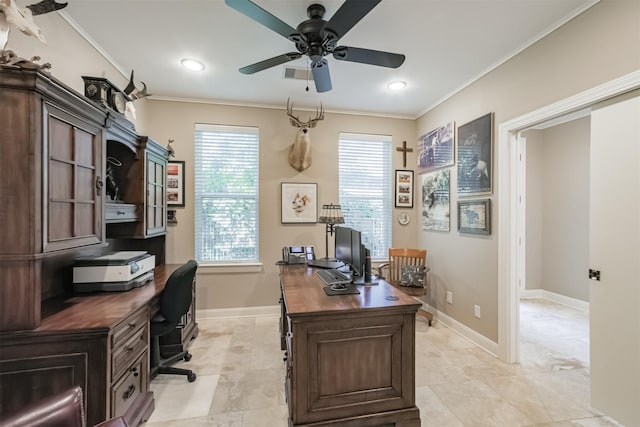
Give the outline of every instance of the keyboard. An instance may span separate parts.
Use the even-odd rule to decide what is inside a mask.
[[[351,278],[345,274],[338,270],[334,269],[326,269],[322,270],[319,270],[315,272],[321,279],[325,284],[329,286],[339,284],[351,284]]]

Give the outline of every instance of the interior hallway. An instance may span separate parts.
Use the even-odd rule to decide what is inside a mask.
[[[422,426],[443,427],[572,427],[621,427],[619,424],[590,407],[589,390],[589,359],[588,314],[543,300],[523,300],[521,304],[521,365],[511,365],[503,363],[436,321],[431,328],[419,317],[416,323],[416,402],[421,412]],[[193,359],[186,364],[198,374],[198,380],[189,384],[184,377],[160,375],[150,384],[156,398],[156,409],[146,427],[204,426],[225,427],[287,427],[287,409],[284,392],[284,371],[283,354],[279,348],[278,316],[257,317],[198,319],[200,334],[192,346]],[[543,334],[544,342],[536,342],[536,337]]]

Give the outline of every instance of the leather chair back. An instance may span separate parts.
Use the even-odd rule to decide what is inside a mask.
[[[83,402],[83,396],[81,388],[77,386],[61,393],[38,401],[28,405],[4,419],[0,420],[0,424],[4,427],[85,427],[85,420]]]
[[[174,271],[170,276],[161,295],[161,303],[160,312],[167,323],[176,324],[180,321],[181,317],[188,311],[192,301],[192,291],[193,283],[198,265],[196,261],[191,260],[186,263]]]

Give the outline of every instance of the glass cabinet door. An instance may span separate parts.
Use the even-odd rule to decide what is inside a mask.
[[[146,183],[147,187],[146,202],[146,224],[145,235],[150,236],[157,234],[162,234],[166,232],[166,170],[167,160],[151,153],[146,153]]]

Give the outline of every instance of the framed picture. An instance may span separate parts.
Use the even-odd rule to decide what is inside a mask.
[[[458,201],[458,208],[457,212],[458,222],[458,230],[460,233],[479,234],[489,235],[491,232],[490,227],[491,223],[490,210],[490,199],[484,199],[482,200],[468,200]]]
[[[457,146],[457,168],[458,172],[457,187],[457,193],[462,196],[469,195],[492,194],[492,177],[493,167],[492,163],[493,119],[493,113],[489,113],[466,124],[458,127]]]
[[[170,223],[176,223],[178,222],[176,216],[176,210],[167,210],[167,222]]]
[[[422,229],[426,231],[450,231],[450,169],[437,171],[422,175],[421,190],[422,188]]]
[[[283,182],[281,185],[281,223],[317,223],[317,211],[318,207],[317,200],[317,183],[289,183]]]
[[[184,197],[185,191],[185,184],[184,173],[185,161],[169,161],[167,167],[167,206],[184,207],[185,205]]]
[[[413,191],[414,185],[413,181],[414,173],[412,170],[395,170],[395,207],[400,208],[413,208]]]
[[[454,121],[437,128],[421,136],[418,141],[418,167],[421,172],[426,172],[441,168],[448,167],[454,165],[454,149],[455,145],[454,140]]]

